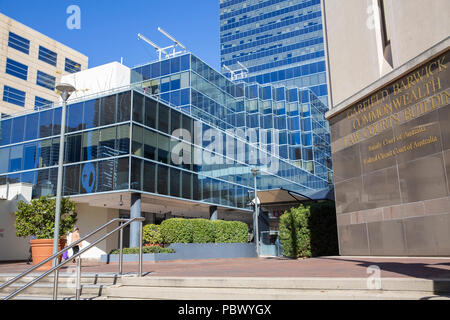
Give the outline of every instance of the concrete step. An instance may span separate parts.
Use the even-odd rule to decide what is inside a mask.
[[[121,284],[106,288],[104,296],[110,299],[191,299],[222,300],[252,300],[259,299],[263,300],[278,299],[288,300],[313,299],[428,299],[449,299],[450,287],[450,279],[441,279],[385,278],[381,279],[381,287],[374,289],[368,286],[367,278],[246,278],[242,277],[226,278],[216,277],[212,278],[200,277],[195,278],[157,277],[150,276],[141,278],[135,277],[123,277]]]
[[[120,283],[121,276],[114,273],[82,273],[80,280],[81,288],[81,299],[88,300],[94,299],[102,295],[106,287]],[[13,299],[28,300],[48,300],[52,299],[53,293],[53,286],[54,276],[51,274],[23,291]],[[59,274],[58,291],[58,299],[65,300],[75,299],[76,289],[76,277],[75,273],[67,272],[62,272]],[[7,287],[0,290],[0,296],[5,297],[20,288],[25,284],[33,280],[41,274],[35,273],[26,276]],[[14,278],[17,274],[0,274],[0,285],[9,280]]]

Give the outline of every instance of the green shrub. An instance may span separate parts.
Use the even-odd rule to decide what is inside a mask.
[[[143,254],[158,253],[173,253],[176,251],[173,249],[165,248],[157,246],[154,246],[150,247],[144,247],[142,248]],[[139,248],[123,248],[123,254],[139,254]],[[119,249],[115,249],[110,252],[110,254],[120,254],[120,250]]]
[[[283,255],[291,258],[308,257],[338,254],[337,228],[336,223],[336,214],[334,204],[330,202],[325,202],[321,203],[312,203],[307,206],[301,205],[296,208],[292,208],[280,217],[279,235],[283,250]]]
[[[215,239],[215,243],[246,243],[248,239],[248,228],[246,224],[242,222],[237,221],[233,221],[213,220],[212,223],[214,227]]]
[[[191,221],[189,219],[177,218],[172,218],[166,220],[161,223],[160,228],[160,232],[164,243],[168,244],[175,243],[193,243],[193,229]]]
[[[214,227],[211,221],[206,219],[191,219],[190,221],[192,225],[193,235],[193,243],[213,243],[215,240]]]
[[[148,224],[143,227],[143,243],[146,244],[161,244],[163,243],[163,239],[160,232],[160,225],[150,224]]]

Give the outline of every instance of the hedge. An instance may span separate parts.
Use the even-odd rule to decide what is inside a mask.
[[[146,244],[161,244],[163,243],[163,239],[160,230],[160,225],[150,224],[148,224],[143,227],[143,243]]]
[[[311,257],[327,255],[338,255],[338,249],[337,231],[336,220],[336,213],[334,204],[330,202],[322,202],[320,203],[313,203],[306,206],[302,205],[296,208],[292,208],[284,213],[280,218],[279,234],[284,256],[293,258],[304,257]]]
[[[157,246],[154,246],[150,247],[144,247],[142,248],[143,254],[158,253],[173,253],[176,251],[173,249],[165,248]],[[123,248],[123,254],[139,254],[139,248],[135,247],[136,248]],[[110,252],[110,254],[120,254],[120,249],[115,249]]]
[[[160,226],[160,231],[163,243],[167,244],[176,243],[246,243],[248,240],[248,225],[239,221],[232,221],[197,219],[172,218],[162,222]]]

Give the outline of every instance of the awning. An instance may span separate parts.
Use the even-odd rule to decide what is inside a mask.
[[[318,190],[310,192],[306,192],[303,194],[293,191],[282,188],[278,189],[274,189],[268,190],[258,191],[258,196],[259,202],[263,205],[274,204],[278,203],[301,202],[307,201],[330,200],[334,201],[334,188],[328,189]]]

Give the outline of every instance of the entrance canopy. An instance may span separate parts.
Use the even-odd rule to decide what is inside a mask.
[[[262,205],[274,204],[279,203],[300,202],[309,201],[330,200],[334,201],[334,188],[326,189],[310,192],[300,193],[282,188],[278,189],[274,189],[261,191],[258,191],[258,195],[259,203]]]

